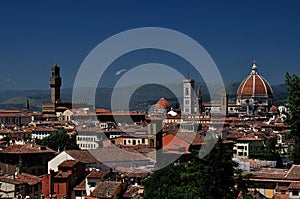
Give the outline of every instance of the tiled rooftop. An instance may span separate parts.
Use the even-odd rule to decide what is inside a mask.
[[[75,159],[76,160],[77,160],[85,164],[90,164],[97,163],[98,161],[89,151],[85,150],[66,150],[65,152]]]
[[[16,176],[19,180],[20,180],[27,183],[27,184],[32,185],[36,184],[41,183],[42,179],[37,176],[25,173],[23,173]]]
[[[75,191],[82,191],[86,190],[86,180],[84,179],[81,183],[74,188]]]
[[[119,187],[120,185],[121,187],[121,182],[109,181],[103,181],[105,182],[100,182],[95,188],[91,195],[94,197],[101,198],[112,198],[115,193]]]
[[[30,174],[22,173],[24,174],[19,174],[14,177],[12,176],[2,176],[0,177],[0,181],[17,185],[22,184],[34,185],[42,182],[41,178],[38,177]]]
[[[57,173],[54,177],[55,178],[68,178],[71,174],[67,172],[61,172]]]
[[[124,198],[136,198],[134,197],[138,198],[139,194],[139,190],[144,189],[144,187],[140,186],[129,186],[126,191],[123,195]]]
[[[272,199],[289,199],[289,196],[286,194],[275,194]]]
[[[250,172],[254,175],[254,178],[258,178],[275,179],[284,179],[286,174],[287,174],[287,170],[283,169],[267,168],[262,168],[261,170],[257,171]]]
[[[293,165],[289,171],[288,172],[286,176],[287,179],[291,179],[300,180],[300,165]]]
[[[88,178],[93,178],[100,179],[104,178],[108,173],[109,175],[109,171],[99,170],[93,169],[95,170],[90,171],[92,172],[88,174],[87,177]]]
[[[22,144],[23,145],[16,144],[12,144],[7,147],[3,148],[0,152],[1,153],[6,154],[4,153],[19,154],[37,153],[55,153],[57,152],[47,147],[38,145]]]
[[[67,166],[67,168],[75,166],[79,161],[77,160],[66,160],[62,162],[58,167],[62,167],[66,168]]]
[[[2,176],[0,178],[0,182],[3,182],[17,185],[24,184],[26,183],[24,182],[19,179],[10,177]]]
[[[94,157],[98,159],[99,162],[104,162],[102,163],[109,162],[117,162],[136,161],[145,161],[150,160],[143,155],[139,153],[131,153],[121,149],[115,146],[113,146],[109,148],[104,148],[89,150],[89,151]]]
[[[300,182],[299,181],[297,182],[291,182],[288,188],[289,190],[292,189],[296,190],[300,190]]]

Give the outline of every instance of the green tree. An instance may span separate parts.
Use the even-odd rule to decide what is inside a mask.
[[[292,159],[295,164],[300,164],[300,80],[299,76],[294,75],[296,74],[291,75],[288,73],[286,73],[286,77],[285,81],[288,87],[288,105],[290,112],[288,115],[286,122],[291,125],[291,129],[290,134],[294,140],[295,145],[290,155]]]
[[[234,198],[234,183],[233,176],[234,166],[238,166],[231,160],[232,155],[220,138],[211,152],[205,158],[201,159],[196,156],[194,157],[192,162],[186,163],[182,163],[178,165],[170,165],[162,169],[155,171],[145,182],[146,198],[163,198],[182,199],[213,198]]]
[[[72,135],[71,138],[66,132],[62,131],[53,131],[50,136],[46,137],[45,138],[41,140],[36,140],[37,144],[41,145],[46,146],[54,150],[59,150],[59,151],[75,149],[79,149],[78,145],[76,143],[76,135]]]
[[[274,137],[275,138],[270,138],[267,140],[265,148],[262,151],[258,152],[251,153],[249,156],[250,158],[264,160],[276,161],[276,167],[278,168],[282,168],[283,166],[282,158],[279,153],[278,148],[276,145],[277,141],[278,140]]]

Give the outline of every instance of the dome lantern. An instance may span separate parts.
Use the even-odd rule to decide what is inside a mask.
[[[258,73],[257,68],[256,62],[254,60],[250,75],[247,76],[241,83],[238,88],[237,93],[237,99],[236,104],[241,107],[245,109],[249,108],[253,111],[255,111],[258,107],[259,106],[263,106],[267,110],[270,108],[273,102],[273,92],[271,87],[269,83]]]

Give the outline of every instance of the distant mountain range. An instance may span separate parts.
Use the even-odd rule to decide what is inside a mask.
[[[177,84],[173,83],[175,84],[170,84],[166,87],[160,85],[154,84],[149,84],[141,86],[131,95],[130,102],[130,110],[148,110],[150,107],[152,105],[161,98],[165,98],[171,103],[172,107],[178,106],[178,101],[182,100],[182,96],[178,96],[178,100],[175,95],[169,88],[178,93],[182,93],[182,84]],[[23,91],[0,91],[0,109],[20,109],[24,108],[26,100],[28,99],[32,110],[41,111],[41,107],[42,103],[50,101],[50,90],[25,90]],[[95,106],[104,108],[111,109],[110,105],[113,88],[98,88],[96,94],[96,102]],[[274,104],[277,105],[286,103],[287,97],[287,88],[286,84],[278,84],[272,86],[274,97]],[[226,91],[229,96],[229,101],[235,101],[236,97],[236,92],[240,83],[241,82],[226,82],[225,87]],[[61,97],[62,101],[72,101],[72,88],[66,88],[61,90]],[[202,96],[204,101],[210,101],[210,96],[206,84],[200,84]],[[130,87],[124,87],[122,88],[116,88],[115,92],[118,92],[121,96],[129,91]],[[194,86],[197,87],[198,85]]]

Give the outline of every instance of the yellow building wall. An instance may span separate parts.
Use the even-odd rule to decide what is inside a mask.
[[[274,194],[274,189],[265,189],[265,194],[264,195],[269,198],[272,198]]]
[[[274,194],[274,189],[264,189],[263,195],[268,198],[272,198]],[[256,188],[252,188],[251,191],[256,191],[258,192],[262,189]]]

